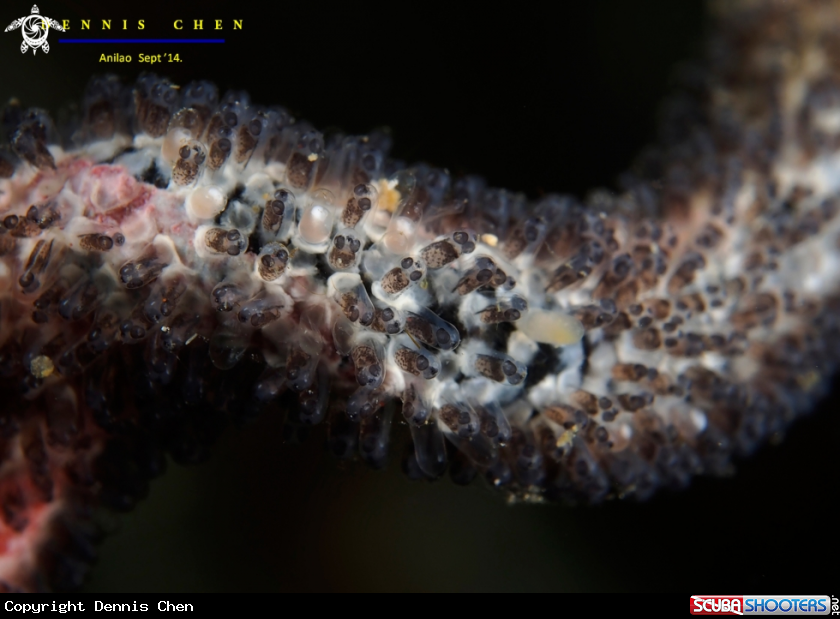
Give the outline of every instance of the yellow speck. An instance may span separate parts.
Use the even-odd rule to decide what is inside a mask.
[[[311,153],[307,158],[309,162],[314,162],[318,159],[318,155],[315,153]]]
[[[556,444],[557,447],[565,447],[571,444],[573,440],[577,433],[576,430],[576,425],[574,427],[568,430],[564,431],[562,435],[557,439]]]
[[[821,376],[816,370],[812,370],[801,375],[797,376],[796,380],[802,389],[807,392],[817,385],[821,377]]]
[[[44,355],[41,355],[36,357],[31,361],[30,368],[31,373],[37,378],[42,379],[51,375],[54,370],[54,365],[50,358]]]
[[[484,234],[479,238],[482,242],[491,247],[496,247],[499,241],[498,237],[492,234]]]
[[[394,213],[401,198],[401,194],[396,188],[397,183],[395,180],[389,181],[385,179],[380,179],[378,183],[378,190],[379,196],[378,201],[379,207],[390,213]]]
[[[583,337],[585,331],[583,325],[573,316],[566,314],[559,310],[552,311],[537,309],[531,309],[517,323],[518,328],[528,337],[536,342],[559,346],[565,346],[578,343]]]

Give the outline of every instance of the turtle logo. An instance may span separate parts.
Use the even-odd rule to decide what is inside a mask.
[[[15,20],[6,28],[5,32],[21,28],[24,41],[21,45],[21,52],[24,53],[31,48],[34,55],[39,47],[43,49],[44,53],[49,53],[49,46],[47,39],[49,29],[53,28],[64,33],[64,28],[55,20],[40,15],[37,5],[33,5],[30,15]]]

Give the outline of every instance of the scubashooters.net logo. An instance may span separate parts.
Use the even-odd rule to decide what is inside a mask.
[[[777,596],[744,595],[692,595],[690,601],[690,614],[695,615],[777,615],[800,616],[837,614],[837,598],[821,595]]]
[[[21,52],[26,53],[30,48],[35,55],[38,48],[43,49],[44,53],[48,53],[50,48],[47,39],[50,28],[53,28],[64,33],[64,28],[55,20],[40,15],[39,8],[34,4],[29,15],[15,20],[6,28],[5,33],[20,28],[23,36],[23,42],[21,45]]]

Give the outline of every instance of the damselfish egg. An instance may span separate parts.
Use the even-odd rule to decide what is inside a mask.
[[[191,132],[184,128],[178,127],[169,130],[163,140],[161,147],[161,156],[170,166],[176,162],[179,158],[179,153],[182,146],[186,144],[192,137]]]
[[[323,250],[330,239],[335,219],[335,215],[325,192],[318,192],[304,209],[301,215],[298,227],[298,234],[305,248],[315,250]]]
[[[227,204],[227,197],[223,191],[219,187],[212,185],[198,187],[193,190],[186,199],[185,205],[187,212],[191,219],[202,221],[212,219],[224,211]]]

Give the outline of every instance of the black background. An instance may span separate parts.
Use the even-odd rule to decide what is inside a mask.
[[[209,464],[188,469],[173,465],[135,512],[118,520],[116,533],[106,541],[86,589],[91,591],[282,590],[680,590],[690,593],[829,593],[835,579],[838,465],[835,450],[840,431],[836,389],[811,418],[794,425],[781,445],[765,447],[728,479],[698,479],[688,492],[659,495],[647,504],[617,503],[591,508],[508,504],[479,481],[464,489],[445,479],[431,485],[404,480],[398,463],[406,431],[395,431],[390,467],[382,473],[327,456],[320,434],[301,446],[283,444],[281,419],[263,417],[249,427],[227,433]],[[706,23],[702,3],[694,0],[603,0],[559,5],[549,12],[536,4],[505,4],[499,9],[444,9],[413,4],[372,7],[350,2],[337,9],[321,3],[278,3],[268,11],[246,3],[147,3],[137,8],[54,1],[39,3],[43,15],[72,21],[70,33],[50,32],[51,53],[21,55],[19,33],[0,34],[0,96],[53,109],[80,98],[86,80],[94,73],[115,72],[131,80],[146,66],[137,63],[137,53],[179,53],[182,62],[154,67],[177,83],[208,77],[222,88],[248,89],[256,103],[281,104],[320,127],[336,126],[358,134],[383,125],[393,130],[396,156],[409,161],[426,160],[459,173],[482,173],[492,184],[538,196],[551,191],[585,195],[592,187],[609,186],[645,144],[656,139],[656,111],[678,63],[701,55]],[[57,43],[62,36],[155,37],[196,36],[189,27],[193,19],[205,19],[204,37],[225,37],[225,45],[69,45]],[[30,4],[13,0],[0,7],[0,24],[29,13]],[[113,19],[112,31],[79,31],[81,19]],[[132,54],[132,64],[99,64],[101,54]],[[145,19],[146,30],[119,30],[122,19]],[[223,32],[208,30],[216,18],[225,19]],[[188,28],[178,33],[170,26],[180,17]],[[243,31],[232,31],[232,18],[243,19]]]

